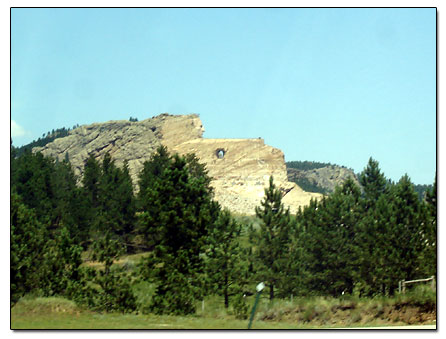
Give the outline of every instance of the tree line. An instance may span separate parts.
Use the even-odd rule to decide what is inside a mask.
[[[56,129],[52,129],[52,130],[42,134],[42,137],[40,137],[36,140],[34,140],[28,144],[17,148],[15,148],[15,153],[19,156],[23,154],[27,150],[31,150],[35,147],[42,147],[58,138],[66,137],[72,129],[79,127],[79,124],[75,124],[72,128],[68,127],[68,128],[64,127]],[[11,142],[12,145],[12,139]]]
[[[363,296],[394,295],[399,280],[436,275],[436,181],[424,200],[420,201],[409,178],[405,175],[396,184],[385,178],[375,160],[371,159],[360,176],[361,189],[350,179],[329,195],[302,208],[294,216],[282,203],[282,193],[275,185],[272,177],[261,204],[255,210],[255,222],[235,217],[213,200],[211,181],[204,166],[193,154],[182,156],[169,154],[165,147],[160,147],[142,167],[135,192],[126,162],[119,168],[108,153],[99,161],[92,156],[87,159],[80,186],[67,158],[62,162],[28,151],[18,155],[11,147],[11,302],[15,303],[28,292],[44,296],[61,295],[94,309],[109,311],[131,312],[140,309],[133,287],[138,281],[149,281],[155,289],[147,310],[159,314],[193,314],[196,302],[209,295],[220,295],[224,307],[233,307],[237,316],[247,317],[247,307],[243,295],[253,290],[258,282],[265,281],[270,299],[302,295],[338,296],[345,293]],[[136,269],[130,271],[112,263],[122,255],[146,252]],[[103,263],[100,269],[93,269],[84,264],[86,258]]]

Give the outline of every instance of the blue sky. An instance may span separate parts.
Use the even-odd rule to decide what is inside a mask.
[[[207,138],[264,138],[266,143],[283,150],[286,160],[308,160],[340,164],[361,172],[370,157],[378,160],[385,175],[396,182],[406,172],[417,185],[433,183],[436,165],[436,9],[19,9],[12,9],[11,24],[11,131],[14,145],[19,146],[38,138],[51,129],[135,117],[142,120],[164,112],[175,114],[198,113],[203,121]]]

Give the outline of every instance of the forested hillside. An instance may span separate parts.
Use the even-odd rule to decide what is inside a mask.
[[[409,178],[405,175],[396,183],[390,182],[379,169],[378,161],[371,159],[359,177],[361,188],[351,179],[321,200],[312,202],[293,216],[281,203],[282,194],[276,187],[272,178],[254,218],[235,217],[215,203],[207,171],[194,155],[184,157],[168,153],[166,148],[160,147],[145,164],[139,175],[139,192],[135,195],[126,164],[119,168],[108,153],[101,162],[90,156],[79,187],[68,159],[62,162],[28,151],[19,154],[11,147],[11,304],[30,293],[42,296],[62,296],[95,310],[127,312],[146,312],[158,314],[194,314],[196,301],[210,295],[220,296],[222,307],[233,309],[235,317],[246,318],[248,310],[243,294],[254,291],[259,281],[265,282],[270,300],[295,296],[339,296],[343,294],[365,296],[395,295],[399,280],[426,278],[436,274],[436,181],[421,202]],[[135,267],[114,265],[122,254],[145,253]],[[152,285],[150,298],[140,296],[136,291],[142,282]],[[84,264],[93,260],[101,265],[95,268]]]
[[[361,186],[358,180],[359,174],[355,174],[353,170],[346,167],[332,164],[310,161],[290,161],[286,163],[287,168],[288,180],[294,182],[304,190],[310,192],[322,193],[323,194],[333,193],[336,187],[342,185],[348,178],[352,178],[357,185]],[[414,188],[420,201],[424,199],[427,192],[432,189],[432,185],[426,185],[414,184]]]

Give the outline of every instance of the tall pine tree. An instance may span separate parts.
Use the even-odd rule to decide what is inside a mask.
[[[315,294],[338,296],[343,292],[352,293],[354,284],[354,273],[357,260],[356,256],[355,241],[356,225],[359,219],[360,205],[359,201],[360,195],[359,187],[349,178],[341,187],[337,187],[331,196],[323,198],[319,203],[314,203],[304,209],[303,217],[310,219],[298,221],[303,224],[302,230],[305,232],[301,235],[303,250],[302,260],[304,264],[305,276],[307,288]]]
[[[261,202],[261,206],[255,209],[256,215],[261,221],[259,230],[255,230],[251,237],[254,242],[254,256],[257,268],[257,278],[264,281],[269,289],[269,297],[272,301],[275,295],[274,291],[282,282],[284,278],[283,273],[289,258],[290,232],[292,226],[289,209],[286,209],[282,203],[282,192],[275,186],[272,175],[269,180],[269,187],[265,189],[265,197]]]
[[[223,295],[225,308],[229,308],[229,297],[241,293],[243,288],[246,283],[247,268],[247,264],[244,259],[245,254],[239,240],[241,235],[242,229],[241,225],[234,220],[228,210],[224,210],[220,215],[214,227],[210,232],[209,237],[209,249],[207,252],[208,259],[206,265],[208,274],[217,294]]]
[[[147,208],[140,216],[140,231],[144,233],[146,241],[153,247],[152,255],[143,262],[142,274],[156,284],[156,291],[152,299],[151,310],[157,313],[178,314],[195,313],[194,299],[203,297],[203,277],[204,271],[203,254],[209,231],[213,226],[219,211],[218,205],[212,201],[212,195],[206,186],[207,178],[191,176],[185,159],[177,155],[169,159],[169,163],[154,180],[150,187],[146,189],[143,205]]]

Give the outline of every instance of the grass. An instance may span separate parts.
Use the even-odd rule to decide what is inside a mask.
[[[422,299],[415,293],[406,295],[390,298],[363,299],[354,297],[340,299],[321,297],[294,298],[293,300],[276,300],[271,304],[265,295],[260,299],[252,329],[318,329],[406,325],[411,324],[436,324],[436,311],[425,307],[432,301],[426,301],[426,293]],[[20,300],[11,310],[11,329],[18,329],[247,329],[249,320],[236,320],[231,308],[224,310],[222,297],[212,296],[204,300],[204,311],[202,301],[197,301],[197,313],[192,316],[162,316],[151,314],[127,314],[94,312],[77,306],[74,302],[61,298],[44,298],[26,297]],[[153,286],[145,283],[140,283],[136,288],[138,299],[147,301]],[[250,312],[255,296],[251,296],[246,298]]]
[[[248,320],[236,320],[233,316],[220,314],[220,317],[209,317],[198,314],[194,316],[166,316],[134,314],[104,313],[92,312],[78,307],[72,302],[62,298],[44,298],[26,299],[26,298],[19,301],[11,310],[11,328],[14,329],[246,329],[248,325]],[[295,329],[300,327],[297,324],[287,323],[273,323],[261,321],[255,321],[252,327],[254,329]]]
[[[273,303],[269,302],[267,294],[261,296],[252,329],[318,329],[418,324],[436,324],[436,293],[425,286],[410,290],[407,294],[394,297],[362,298],[347,296],[342,298],[318,297],[295,297],[291,299],[275,299]],[[134,281],[132,288],[140,306],[136,314],[103,313],[96,312],[80,307],[70,300],[55,297],[41,298],[30,295],[23,298],[11,309],[11,329],[18,329],[247,329],[249,319],[237,320],[231,307],[226,311],[223,302],[223,298],[218,296],[205,297],[204,304],[200,299],[196,303],[196,314],[192,316],[161,316],[148,313],[148,307],[155,289],[155,285],[142,281]],[[133,271],[137,264],[147,252],[119,258],[114,264],[126,267],[129,271]],[[255,296],[247,296],[245,300],[250,312],[253,305]],[[98,269],[101,264],[87,261],[84,265]]]

